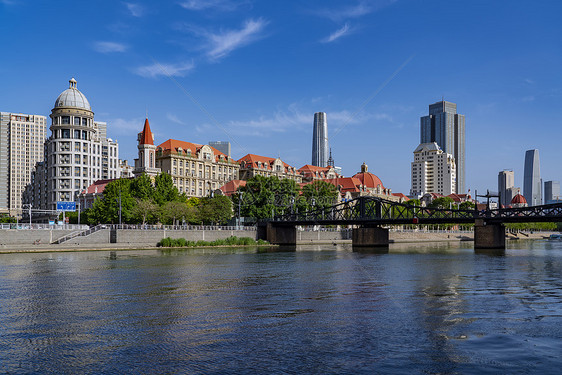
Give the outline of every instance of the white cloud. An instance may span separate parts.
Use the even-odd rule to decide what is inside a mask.
[[[315,12],[319,16],[327,18],[337,22],[348,19],[357,18],[361,17],[376,11],[382,8],[392,4],[398,0],[371,0],[369,1],[360,1],[357,5],[349,6],[344,8],[336,9],[325,9]]]
[[[260,38],[260,34],[268,22],[262,19],[257,20],[247,20],[242,28],[238,30],[229,30],[218,33],[204,33],[204,35],[208,40],[208,50],[207,55],[212,59],[219,59],[227,55],[236,49],[244,46]]]
[[[242,5],[247,3],[247,1],[216,0],[187,0],[180,3],[179,5],[185,9],[190,10],[198,11],[210,9],[214,9],[222,11],[232,11]]]
[[[141,17],[143,16],[145,12],[145,8],[142,5],[134,3],[125,3],[125,5],[130,14],[135,17]]]
[[[185,125],[185,122],[184,122],[177,117],[176,115],[169,113],[168,112],[167,117],[166,115],[167,119],[173,122],[181,125]]]
[[[114,42],[102,41],[98,41],[100,42],[95,42],[93,47],[97,52],[104,53],[120,52],[124,52],[129,48],[125,45],[120,43]]]
[[[121,118],[116,118],[108,121],[108,128],[110,128],[112,132],[119,134],[123,134],[130,135],[132,131],[135,134],[142,131],[143,126],[144,122],[144,118],[125,119]]]
[[[176,64],[155,63],[150,65],[139,67],[133,71],[138,75],[149,78],[155,78],[159,76],[183,76],[193,69],[195,66],[193,62],[185,62]]]
[[[346,23],[345,25],[328,36],[328,37],[320,41],[323,43],[330,43],[342,37],[343,36],[350,34],[351,31],[348,24]]]

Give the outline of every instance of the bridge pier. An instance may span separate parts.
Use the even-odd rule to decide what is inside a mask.
[[[271,222],[267,224],[266,234],[267,240],[270,244],[283,245],[296,246],[297,242],[297,233],[296,226],[292,225],[273,225]]]
[[[389,229],[376,226],[362,226],[364,227],[353,228],[352,233],[352,247],[389,247]]]
[[[482,219],[478,219],[475,221],[474,234],[474,249],[505,249],[505,226],[500,223],[487,223]]]

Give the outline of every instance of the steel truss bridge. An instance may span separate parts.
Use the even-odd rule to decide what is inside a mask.
[[[452,208],[446,209],[414,206],[384,199],[377,197],[364,196],[326,208],[312,210],[307,212],[294,212],[273,218],[272,223],[276,225],[371,225],[379,226],[407,224],[463,224],[474,223],[479,219],[486,223],[493,224],[529,222],[562,222],[562,203],[528,207],[492,209],[482,210],[467,210]]]

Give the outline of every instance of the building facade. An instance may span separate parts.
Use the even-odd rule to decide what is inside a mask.
[[[546,181],[544,184],[544,203],[546,204],[557,203],[561,201],[560,190],[560,182],[558,181]]]
[[[156,147],[154,144],[154,137],[149,124],[148,118],[146,118],[144,123],[143,130],[137,135],[138,149],[138,158],[134,160],[134,168],[132,173],[136,177],[144,173],[150,177],[154,177],[161,172],[160,168],[156,167]]]
[[[444,152],[453,156],[455,160],[456,171],[455,178],[456,182],[455,193],[465,193],[465,116],[457,113],[457,104],[445,101],[440,101],[429,106],[429,115],[421,117],[420,122],[420,144],[435,142]]]
[[[504,170],[499,172],[498,177],[498,192],[500,196],[500,204],[505,207],[509,205],[513,197],[510,193],[509,189],[514,187],[514,172],[511,170]]]
[[[540,175],[540,167],[539,152],[536,148],[532,150],[527,150],[525,155],[524,178],[523,195],[525,198],[528,205],[533,206],[540,205],[542,201],[541,187],[542,183]]]
[[[427,193],[436,193],[445,196],[456,192],[456,166],[454,156],[441,150],[436,142],[430,143],[421,143],[414,151],[414,160],[411,164],[411,184],[410,197],[420,197]]]
[[[0,112],[0,213],[12,216],[22,216],[22,199],[26,186],[30,183],[32,173],[36,164],[44,159],[44,144],[46,137],[47,121],[45,116],[23,114],[19,113]]]
[[[310,182],[318,180],[334,179],[340,177],[340,175],[337,171],[334,166],[320,167],[315,166],[311,165],[306,165],[297,170],[302,176],[302,182]]]
[[[312,147],[312,166],[325,167],[328,165],[329,153],[328,132],[327,121],[327,117],[325,112],[319,112],[314,114],[313,132]]]
[[[279,158],[274,158],[251,154],[248,154],[237,161],[240,165],[240,180],[247,180],[255,176],[260,175],[266,177],[276,176],[281,179],[291,179],[298,183],[302,183],[302,176],[296,168],[284,162]]]
[[[61,93],[56,100],[50,116],[51,120],[51,136],[45,141],[45,159],[43,164],[37,165],[33,180],[33,185],[28,188],[26,199],[36,208],[55,210],[57,201],[71,202],[76,200],[79,193],[100,179],[115,179],[120,175],[118,142],[106,138],[107,128],[107,123],[94,121],[94,114],[87,99],[77,88],[77,82],[72,78],[69,82],[69,88]]]
[[[240,166],[236,161],[212,147],[208,145],[204,145],[170,139],[156,147],[156,161],[155,166],[163,172],[168,173],[172,178],[174,184],[178,189],[180,193],[184,193],[190,197],[201,197],[208,196],[230,181],[238,179]]]

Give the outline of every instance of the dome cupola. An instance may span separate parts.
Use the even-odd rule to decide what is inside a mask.
[[[77,82],[73,77],[69,81],[69,88],[62,92],[58,97],[55,102],[54,108],[67,107],[77,108],[86,110],[91,111],[91,108],[89,102],[85,96],[77,89]]]

